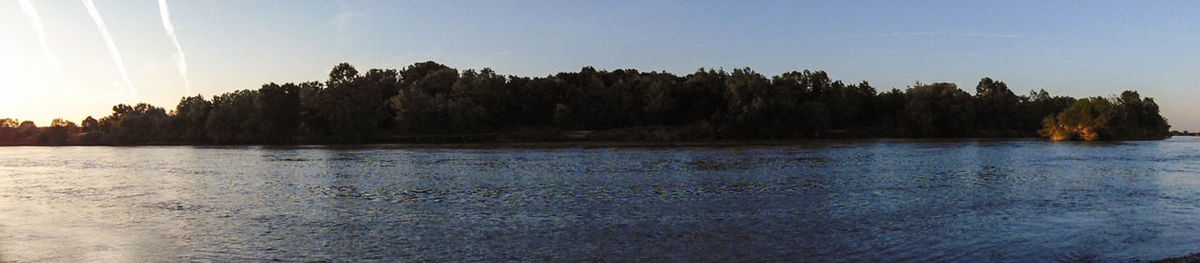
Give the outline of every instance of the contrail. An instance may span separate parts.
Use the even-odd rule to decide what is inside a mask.
[[[90,15],[96,24],[113,58],[118,69],[122,76],[124,81],[129,88],[135,100],[138,99],[137,91],[129,77],[120,54],[116,47],[108,30],[94,4],[93,0],[82,0]]]
[[[176,34],[174,25],[171,21],[168,5],[166,0],[159,0],[158,2],[163,26],[166,32],[172,40],[177,50],[177,60],[176,62],[179,73],[183,80],[185,88],[185,94],[190,94],[190,82],[187,73],[187,65],[184,52]]]
[[[19,0],[20,7],[25,16],[29,19],[35,30],[44,56],[48,63],[56,72],[67,87],[70,88],[69,82],[66,74],[62,69],[59,61],[54,53],[52,52],[46,39],[44,26],[38,12],[29,0]]]

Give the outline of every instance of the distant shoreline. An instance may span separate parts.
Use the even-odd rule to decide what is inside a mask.
[[[93,144],[81,145],[40,145],[32,144],[10,145],[0,145],[0,147],[85,147],[90,146],[113,147],[163,146],[228,147],[255,146],[287,148],[298,147],[353,147],[386,145],[398,148],[468,148],[487,149],[514,148],[549,148],[553,149],[572,148],[667,148],[682,147],[686,148],[699,147],[757,147],[815,145],[834,143],[890,142],[932,143],[941,142],[972,142],[1036,141],[1053,142],[1049,139],[1034,137],[973,137],[951,138],[913,138],[891,137],[860,137],[858,138],[778,139],[742,140],[731,139],[657,140],[558,140],[536,141],[414,141],[398,140],[390,141],[386,140],[357,143],[290,143],[268,144],[191,144],[169,143],[151,143],[132,145]],[[1159,139],[1146,139],[1144,140],[1121,140],[1077,143],[1115,143],[1131,141],[1150,141]]]

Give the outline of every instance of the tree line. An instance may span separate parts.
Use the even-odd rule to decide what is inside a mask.
[[[362,74],[347,62],[335,65],[324,82],[269,83],[255,89],[233,91],[206,99],[201,95],[185,97],[171,110],[143,103],[113,106],[111,115],[74,122],[57,119],[48,127],[38,127],[32,122],[0,118],[0,145],[260,144],[477,141],[551,141],[581,139],[627,140],[695,140],[895,137],[900,138],[1011,137],[1047,136],[1056,139],[1160,139],[1169,136],[1166,120],[1159,115],[1157,103],[1130,90],[1115,98],[1076,98],[1049,95],[1044,89],[1017,96],[1004,82],[981,78],[972,95],[951,83],[916,83],[905,90],[895,89],[879,92],[866,81],[850,84],[831,79],[824,71],[795,71],[768,77],[744,67],[730,71],[702,68],[684,77],[664,72],[641,72],[630,68],[607,71],[586,67],[577,72],[565,72],[543,77],[503,76],[487,68],[480,70],[460,70],[430,61],[417,63],[401,69],[371,69]]]

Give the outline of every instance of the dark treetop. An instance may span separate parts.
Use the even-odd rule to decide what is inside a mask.
[[[371,69],[362,74],[346,62],[335,66],[325,82],[269,83],[256,90],[240,90],[205,99],[201,96],[185,97],[171,111],[147,104],[113,106],[111,115],[97,119],[86,117],[80,125],[57,118],[49,127],[38,127],[32,122],[0,118],[0,145],[258,144],[406,142],[528,142],[578,140],[633,141],[730,140],[887,137],[1032,137],[1040,135],[1059,140],[1076,139],[1093,140],[1160,139],[1169,137],[1169,126],[1152,98],[1143,98],[1134,90],[1113,98],[1096,97],[1079,100],[1070,97],[1052,96],[1043,90],[1017,96],[1002,82],[983,77],[972,95],[951,83],[916,84],[904,90],[894,89],[880,93],[866,82],[848,84],[830,79],[824,71],[789,72],[769,78],[748,68],[727,71],[702,68],[687,76],[627,69],[600,71],[590,67],[543,77],[502,76],[489,69],[460,71],[434,62],[420,62],[402,69]]]

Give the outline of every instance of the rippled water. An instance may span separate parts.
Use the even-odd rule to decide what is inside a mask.
[[[1038,140],[990,141],[835,141],[770,147],[427,149],[392,146],[275,148],[271,147],[0,147],[0,261],[178,261],[182,260],[389,261],[740,261],[744,260],[825,261],[1132,261],[1200,253],[1200,138],[1175,138],[1170,140],[1103,144],[1046,142]]]

